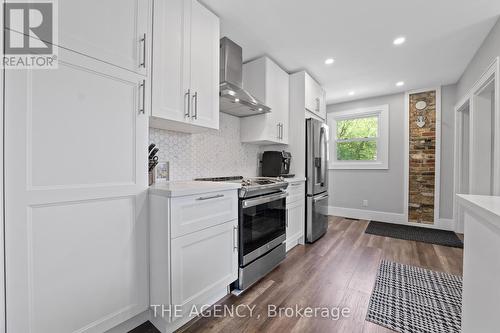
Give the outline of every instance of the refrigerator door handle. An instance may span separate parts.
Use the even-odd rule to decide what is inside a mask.
[[[323,187],[325,182],[326,177],[325,176],[326,174],[324,166],[325,154],[324,149],[325,151],[325,131],[323,127],[321,127],[320,130],[320,158],[317,158],[317,162],[318,166],[320,169],[320,177],[319,182]]]
[[[325,126],[321,126],[320,134],[321,156],[321,170],[320,175],[321,173],[321,179],[320,181],[322,186],[326,186],[327,184],[328,161],[328,153],[329,155],[328,148],[329,150],[328,143],[328,128]]]
[[[325,194],[323,195],[322,195],[318,197],[313,197],[313,202],[317,202],[328,198],[329,196],[329,194]]]

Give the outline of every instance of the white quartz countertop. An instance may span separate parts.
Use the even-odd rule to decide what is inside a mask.
[[[205,193],[221,191],[228,190],[235,190],[240,188],[242,186],[238,183],[222,182],[198,181],[169,181],[171,182],[158,183],[153,185],[149,187],[149,192],[153,194],[166,196],[171,197],[185,196]]]
[[[493,196],[473,195],[457,194],[458,200],[461,205],[471,210],[476,211],[480,214],[484,215],[488,217],[488,222],[494,224],[498,227],[500,227],[500,196]]]

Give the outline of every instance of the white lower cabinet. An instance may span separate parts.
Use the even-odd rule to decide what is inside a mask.
[[[211,305],[226,295],[230,284],[238,278],[238,229],[237,190],[226,190],[222,191],[174,197],[150,193],[150,297],[152,313],[152,323],[162,332],[172,332],[188,322],[195,315],[203,310],[202,306]]]
[[[286,250],[288,251],[297,245],[304,243],[305,215],[305,186],[304,182],[295,182],[290,184],[287,190],[288,194],[286,206]]]
[[[182,306],[182,314],[188,316],[194,306],[201,306],[215,300],[220,292],[220,287],[224,288],[237,279],[238,260],[237,233],[238,224],[236,220],[198,231],[172,240],[171,250],[172,254],[172,303]]]

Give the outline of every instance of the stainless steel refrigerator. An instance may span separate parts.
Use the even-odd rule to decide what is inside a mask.
[[[329,127],[323,122],[312,118],[306,120],[306,223],[306,241],[310,243],[314,242],[326,233],[328,226],[328,166],[329,152],[328,148],[329,136]]]

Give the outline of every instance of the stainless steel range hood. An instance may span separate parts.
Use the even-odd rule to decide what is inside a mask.
[[[271,109],[255,98],[248,92],[243,89],[242,78],[242,48],[225,36],[220,41],[220,111],[229,114],[240,117],[246,117],[271,112]]]

